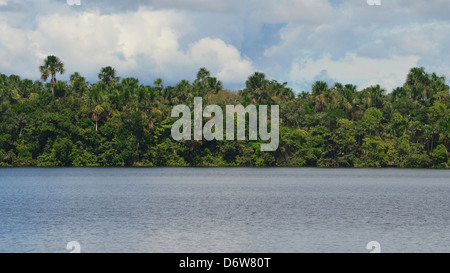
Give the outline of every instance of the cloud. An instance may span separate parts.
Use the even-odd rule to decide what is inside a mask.
[[[399,54],[415,54],[423,56],[434,56],[438,55],[446,50],[447,46],[450,45],[450,23],[441,23],[431,22],[433,23],[421,24],[412,24],[407,27],[403,27],[394,30],[385,37],[388,44],[389,50],[394,51],[394,50]]]
[[[346,57],[338,60],[333,60],[327,55],[317,60],[311,59],[307,59],[300,63],[293,63],[289,75],[289,80],[304,88],[309,88],[301,85],[305,82],[312,83],[307,80],[312,79],[319,80],[318,75],[325,75],[327,79],[333,79],[344,84],[355,84],[361,89],[372,85],[379,84],[389,92],[400,84],[404,82],[408,73],[410,68],[417,66],[419,57],[415,56],[394,56],[387,59],[374,59],[365,57],[361,57],[354,53],[348,53]]]
[[[257,65],[273,67],[280,63],[290,69],[288,73],[281,69],[273,70],[268,76],[285,81],[289,81],[291,86],[299,90],[310,89],[311,80],[318,76],[323,70],[331,77],[341,82],[358,84],[363,87],[372,84],[379,83],[389,90],[403,84],[409,69],[413,66],[425,66],[430,71],[450,77],[450,55],[446,52],[450,45],[450,26],[448,17],[441,16],[443,9],[448,11],[448,3],[440,0],[422,1],[383,1],[382,6],[376,7],[367,5],[364,1],[351,0],[338,3],[334,3],[325,9],[314,13],[319,19],[310,21],[306,15],[301,19],[291,21],[279,31],[279,43],[267,47],[264,53],[266,63]],[[295,13],[293,9],[285,11]],[[325,18],[330,13],[329,19]]]
[[[325,23],[330,22],[334,19],[333,6],[326,0],[305,1],[293,0],[280,0],[276,1],[268,0],[254,0],[254,6],[255,8],[252,12],[252,16],[259,19],[261,21],[275,23],[282,23],[286,22],[293,23]]]
[[[229,0],[225,1],[221,0],[210,0],[206,1],[202,0],[151,0],[153,6],[164,8],[172,8],[193,10],[200,11],[228,12],[234,12],[238,10],[240,5],[240,1],[236,0]]]
[[[186,15],[180,12],[171,10],[152,10],[141,8],[137,11],[128,13],[108,14],[101,14],[97,11],[93,11],[73,13],[58,13],[37,17],[35,30],[14,28],[2,23],[0,27],[0,55],[3,61],[0,69],[8,71],[20,71],[22,75],[29,77],[36,78],[38,64],[48,55],[54,54],[60,57],[66,65],[68,73],[78,71],[94,80],[101,67],[110,65],[116,68],[121,76],[128,76],[137,77],[144,81],[150,82],[158,77],[163,77],[168,81],[175,82],[184,78],[193,79],[198,69],[203,66],[207,67],[223,81],[231,84],[240,82],[244,80],[243,75],[248,76],[253,72],[251,61],[243,57],[241,53],[232,45],[226,43],[221,39],[206,37],[191,42],[187,49],[183,50],[180,45],[180,39],[195,31]],[[7,37],[15,37],[15,43],[11,43]],[[29,59],[22,64],[17,62],[21,59]]]
[[[423,66],[429,71],[450,77],[450,55],[446,53],[450,45],[450,20],[447,0],[412,1],[408,0],[382,1],[382,6],[370,6],[363,0],[279,0],[228,0],[132,0],[128,1],[108,0],[82,0],[82,6],[69,6],[62,0],[0,0],[0,73],[20,74],[21,76],[38,79],[37,67],[48,54],[58,55],[65,63],[69,73],[78,71],[93,81],[97,80],[96,75],[101,66],[111,65],[115,67],[121,76],[138,77],[143,82],[151,83],[157,77],[163,78],[167,84],[177,82],[182,79],[192,80],[199,68],[204,66],[227,85],[243,87],[248,76],[255,71],[264,72],[270,78],[283,82],[287,81],[296,91],[309,90],[311,82],[317,79],[333,80],[364,86],[378,81],[387,88],[403,84],[405,76],[411,66]]]
[[[422,1],[398,0],[400,1],[395,1],[398,9],[405,9],[411,13],[427,21],[431,19],[432,20],[446,21],[449,22],[450,18],[448,15],[449,9],[449,2],[445,0],[434,0]]]
[[[202,0],[130,0],[126,1],[120,0],[81,0],[84,7],[89,8],[98,9],[102,11],[102,13],[117,13],[118,11],[125,12],[135,11],[141,8],[150,8],[160,10],[165,10],[169,9],[174,10],[179,10],[201,12],[208,12],[225,13],[238,11],[240,6],[238,0],[206,0],[208,1]]]
[[[27,70],[30,65],[34,65],[37,63],[32,61],[36,58],[34,58],[32,51],[33,44],[31,44],[27,36],[27,32],[21,30],[8,25],[5,19],[0,17],[0,59],[2,60],[0,64],[0,68],[3,73],[14,74],[26,74],[23,76],[29,76],[29,73],[21,73]]]
[[[255,71],[250,60],[242,58],[241,54],[234,46],[228,45],[223,41],[219,39],[204,38],[191,46],[188,53],[187,59],[187,63],[193,63],[197,67],[201,67],[205,66],[210,68],[212,73],[216,75],[219,79],[228,82],[244,82],[250,74]]]

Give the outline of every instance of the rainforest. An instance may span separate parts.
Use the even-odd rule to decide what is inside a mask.
[[[433,168],[449,168],[450,130],[450,93],[445,77],[427,71],[422,67],[412,67],[405,77],[404,84],[392,90],[385,90],[380,84],[361,89],[350,83],[336,83],[332,85],[317,80],[308,91],[297,91],[289,88],[288,84],[269,79],[260,71],[248,76],[243,90],[226,90],[219,79],[212,77],[206,68],[200,68],[192,80],[183,80],[172,86],[164,86],[163,79],[159,78],[151,84],[143,84],[136,78],[119,78],[115,68],[108,66],[99,69],[98,81],[91,83],[78,72],[68,75],[67,81],[57,80],[56,75],[65,73],[64,63],[57,56],[48,56],[37,70],[41,80],[24,79],[17,75],[0,75],[0,167],[106,167],[113,166],[136,167],[258,167]],[[279,148],[274,151],[261,151],[262,140],[207,141],[201,140],[174,140],[171,136],[171,128],[178,118],[171,117],[171,111],[177,105],[186,105],[193,109],[194,97],[202,97],[206,105],[218,105],[223,109],[227,105],[279,105]]]

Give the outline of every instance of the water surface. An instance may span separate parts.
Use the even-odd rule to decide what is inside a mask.
[[[279,168],[272,169],[210,168],[14,168],[0,170],[0,252],[68,252],[65,247],[70,240],[80,242],[82,252],[178,252],[214,252],[288,253],[305,252],[369,252],[366,248],[368,241],[380,242],[382,252],[450,252],[450,170],[360,169],[313,169]]]

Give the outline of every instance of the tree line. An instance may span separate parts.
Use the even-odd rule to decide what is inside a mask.
[[[113,67],[103,67],[98,74],[99,81],[91,83],[78,72],[69,75],[69,81],[57,80],[57,75],[65,73],[65,66],[57,56],[48,56],[39,68],[42,80],[34,81],[17,76],[0,74],[0,166],[65,166],[69,167],[96,166],[197,166],[286,167],[359,167],[449,168],[450,130],[450,93],[444,77],[427,73],[424,68],[413,67],[406,76],[405,84],[388,93],[378,84],[359,91],[355,85],[336,83],[331,86],[322,81],[315,82],[310,91],[297,94],[285,83],[267,79],[264,73],[256,72],[248,77],[243,90],[235,91],[225,89],[221,81],[211,75],[207,68],[201,68],[192,82],[183,79],[174,86],[164,86],[163,79],[157,78],[152,85],[141,84],[137,78],[120,78]],[[280,105],[280,147],[275,152],[261,152],[261,141],[174,141],[171,136],[171,128],[176,119],[171,117],[171,109],[178,104],[185,104],[192,108],[194,97],[202,97],[207,105],[220,105],[224,110],[226,105]]]

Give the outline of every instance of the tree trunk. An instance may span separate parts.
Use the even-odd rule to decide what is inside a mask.
[[[56,79],[54,74],[52,74],[51,83],[50,81],[51,85],[51,90],[53,97],[54,95],[54,86],[56,82]]]
[[[430,153],[433,149],[434,141],[434,135],[432,135],[431,144],[430,149]]]

